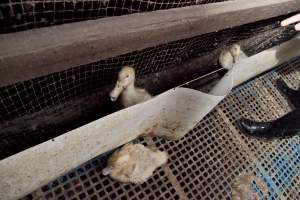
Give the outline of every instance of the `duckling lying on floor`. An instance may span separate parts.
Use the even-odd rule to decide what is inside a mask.
[[[254,175],[250,174],[243,174],[241,175],[240,175],[232,187],[232,200],[259,200],[260,198],[258,194],[251,186],[251,185],[253,181],[255,182],[257,186],[263,194],[264,195],[264,199],[268,199],[268,188],[267,186],[261,179]]]
[[[111,156],[108,161],[107,167],[102,170],[102,175],[110,175],[114,179],[121,182],[142,183],[146,181],[152,175],[154,170],[160,166],[166,163],[168,159],[167,153],[157,150],[157,151],[149,149],[141,144],[127,144],[120,149],[114,152]]]
[[[116,101],[120,95],[120,103],[125,107],[129,107],[136,104],[146,101],[152,98],[152,97],[145,89],[139,88],[135,86],[135,69],[129,66],[124,66],[121,70],[118,75],[118,79],[116,84],[113,90],[111,91],[110,96],[112,101]]]

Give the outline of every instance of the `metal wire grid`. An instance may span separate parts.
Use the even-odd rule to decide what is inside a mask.
[[[287,139],[277,139],[269,141],[246,137],[239,130],[235,121],[243,116],[259,120],[270,120],[278,117],[290,111],[284,98],[275,87],[275,80],[281,78],[292,86],[300,86],[300,58],[281,66],[281,67],[255,79],[234,89],[230,95],[225,99],[192,130],[182,139],[178,141],[169,141],[157,138],[147,141],[141,140],[142,143],[168,152],[169,158],[168,164],[157,170],[154,175],[145,184],[137,185],[119,183],[101,175],[101,170],[106,166],[107,154],[90,161],[25,197],[25,199],[34,199],[38,198],[49,199],[179,199],[231,199],[231,187],[235,180],[241,173],[246,172],[255,174],[263,180],[268,186],[270,199],[280,199],[298,200],[300,195],[300,135]]]
[[[89,64],[76,67],[56,73],[7,86],[0,88],[0,122],[33,113],[62,104],[73,99],[93,92],[99,88],[113,83],[116,74],[123,65],[134,64],[138,76],[144,76],[148,74],[170,69],[176,65],[196,56],[202,56],[216,49],[238,41],[253,37],[259,34],[264,34],[259,44],[254,44],[250,43],[245,46],[245,49],[250,55],[279,44],[293,37],[296,33],[294,29],[290,27],[279,27],[279,22],[284,16],[259,22],[217,32],[177,41],[126,54]]]
[[[50,183],[50,184],[42,187],[41,189],[26,197],[24,199],[66,199],[101,199],[105,200],[112,199],[118,199],[122,200],[131,199],[135,200],[142,199],[181,199],[172,185],[165,172],[162,168],[159,168],[151,178],[145,183],[139,185],[123,184],[115,182],[111,185],[111,179],[102,175],[101,170],[105,167],[105,163],[110,153],[109,153],[101,157],[96,158],[89,162],[75,169],[71,172]],[[147,146],[147,144],[142,138],[135,142],[141,143]]]
[[[288,83],[300,85],[299,72],[300,68],[298,59],[288,64],[288,67],[280,70],[271,72],[254,80],[235,90],[238,94],[235,98],[228,102],[224,101],[219,105],[221,111],[232,125],[231,128],[240,138],[241,143],[246,147],[258,163],[257,168],[264,177],[266,182],[273,191],[270,198],[273,199],[280,199],[285,196],[289,196],[289,190],[294,188],[299,181],[300,155],[299,136],[292,139],[281,139],[270,141],[264,141],[257,139],[244,136],[237,127],[236,120],[244,116],[261,121],[272,120],[281,116],[290,111],[286,101],[276,88],[275,84],[275,80],[281,77]],[[232,106],[232,104],[238,105],[242,106]]]
[[[144,12],[190,6],[198,4],[203,4],[219,2],[227,0],[33,0],[2,0],[0,4],[0,33],[6,33],[20,31],[42,27],[79,21],[94,19],[113,16],[118,16],[140,12]]]

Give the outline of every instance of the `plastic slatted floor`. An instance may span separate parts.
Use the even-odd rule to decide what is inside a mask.
[[[296,88],[300,86],[300,58],[277,68],[234,89],[230,95],[225,99],[192,130],[182,139],[178,141],[168,141],[161,139],[145,140],[139,140],[146,145],[153,146],[168,152],[169,156],[168,164],[156,170],[153,176],[145,183],[138,185],[119,183],[101,175],[101,171],[106,165],[107,155],[100,156],[88,162],[44,186],[26,197],[26,199],[86,199],[125,199],[210,199],[231,199],[231,186],[238,175],[244,172],[253,173],[260,177],[267,184],[269,191],[269,199],[275,199],[300,200],[300,135],[287,139],[278,139],[270,141],[261,140],[244,136],[238,129],[236,121],[243,116],[257,120],[271,120],[283,115],[291,110],[283,96],[277,90],[275,84],[276,79],[281,78],[292,87]]]

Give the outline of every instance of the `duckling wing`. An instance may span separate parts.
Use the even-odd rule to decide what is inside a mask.
[[[234,58],[230,52],[231,51],[222,51],[219,57],[219,64],[224,68],[229,70],[230,69],[231,69],[234,62]]]
[[[152,97],[146,90],[141,88],[137,88],[137,92],[140,100],[140,102],[146,101],[152,98]]]

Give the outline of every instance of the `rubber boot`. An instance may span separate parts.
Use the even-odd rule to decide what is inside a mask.
[[[296,135],[300,132],[300,109],[296,109],[287,114],[280,118],[273,121],[267,122],[257,122],[247,119],[243,118],[239,120],[239,125],[243,132],[248,135],[251,136],[270,139],[277,138],[283,138],[290,137]]]

